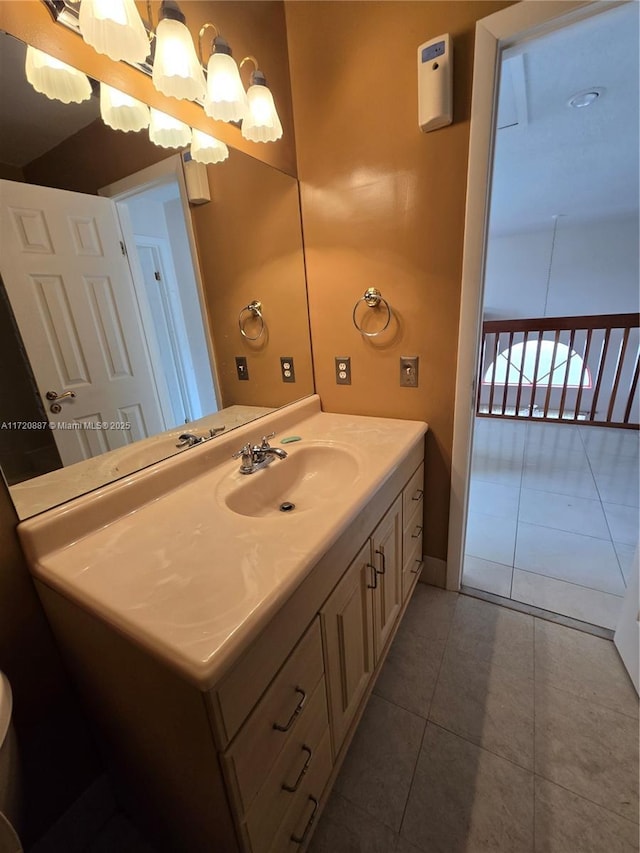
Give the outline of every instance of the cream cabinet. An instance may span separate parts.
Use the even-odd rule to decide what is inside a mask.
[[[264,628],[259,636],[209,690],[202,690],[176,670],[51,588],[37,582],[47,613],[91,710],[121,801],[159,850],[199,853],[286,853],[305,850],[417,579],[422,561],[423,442],[416,443]]]

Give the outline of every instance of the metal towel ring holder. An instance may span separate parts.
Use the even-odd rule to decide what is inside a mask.
[[[352,317],[353,323],[356,329],[363,335],[369,337],[375,337],[379,335],[387,329],[390,323],[392,315],[392,311],[390,305],[382,296],[380,291],[374,287],[370,287],[365,292],[363,296],[357,300],[353,310]],[[374,332],[367,332],[356,322],[356,312],[359,305],[363,301],[371,308],[378,308],[382,304],[387,313],[386,321],[380,329]]]
[[[252,341],[256,341],[263,335],[265,328],[264,318],[262,312],[262,303],[258,300],[254,300],[246,306],[242,308],[238,316],[238,323],[241,334],[248,340]],[[260,330],[256,336],[251,336],[246,333],[243,326],[248,318],[242,319],[246,311],[252,318],[258,318],[260,322]]]

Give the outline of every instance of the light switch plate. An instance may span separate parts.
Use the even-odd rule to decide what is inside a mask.
[[[291,357],[280,357],[282,381],[286,383],[295,383],[295,372],[293,358]]]
[[[335,369],[336,383],[340,385],[351,385],[351,374],[350,357],[335,357]]]
[[[415,356],[411,357],[404,357],[400,356],[400,387],[418,387],[418,379],[419,357]]]

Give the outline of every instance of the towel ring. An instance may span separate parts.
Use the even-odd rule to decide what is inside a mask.
[[[379,335],[387,329],[390,323],[392,315],[392,311],[390,305],[382,296],[380,291],[374,287],[370,287],[365,292],[363,296],[357,300],[353,310],[352,317],[353,323],[356,329],[363,335],[369,337],[375,337]],[[356,322],[356,312],[359,304],[364,301],[369,308],[378,308],[382,304],[387,313],[386,323],[377,331],[371,332],[366,331]]]
[[[238,318],[238,323],[241,334],[248,340],[253,341],[257,340],[263,335],[265,328],[264,318],[262,312],[262,304],[258,299],[251,302],[240,311]],[[251,336],[246,333],[244,329],[244,324],[249,317],[242,318],[246,311],[252,318],[259,318],[260,324],[260,330],[256,336]]]

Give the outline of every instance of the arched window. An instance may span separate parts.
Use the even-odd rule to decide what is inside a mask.
[[[494,376],[494,364],[490,365],[483,378],[483,384],[500,384],[532,386],[537,356],[536,386],[547,387],[550,383],[552,387],[592,388],[591,373],[579,354],[560,342],[532,340],[525,343],[518,343],[502,351],[496,359]],[[567,376],[567,361],[569,365]]]

